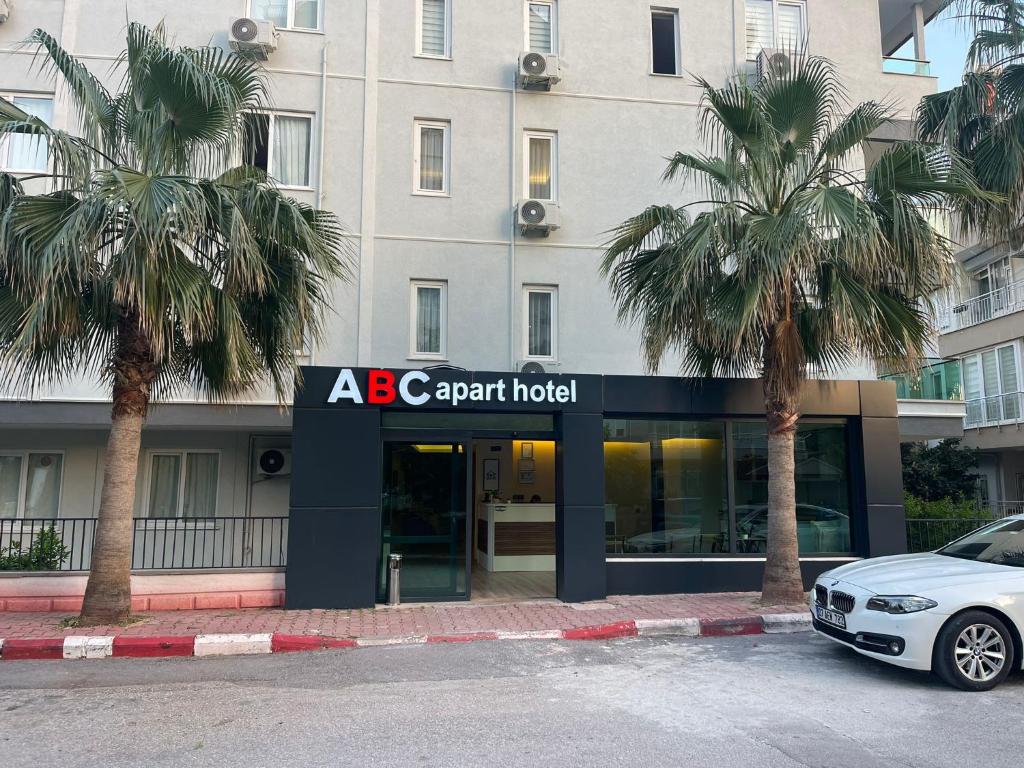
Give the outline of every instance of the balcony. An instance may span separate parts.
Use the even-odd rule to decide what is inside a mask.
[[[911,58],[904,58],[893,56],[885,56],[882,62],[882,71],[887,74],[910,75],[930,77],[932,74],[930,61]]]
[[[960,381],[960,365],[958,361],[931,360],[914,373],[895,373],[879,375],[880,380],[895,382],[897,393],[898,422],[901,440],[908,442],[948,438],[958,438],[963,436],[965,410]]]
[[[1022,416],[1024,403],[1024,393],[1018,392],[1011,393],[969,400],[966,403],[965,427],[969,429],[976,428],[1020,424],[1024,420]]]
[[[1006,285],[953,306],[946,317],[940,319],[940,329],[946,333],[971,327],[1007,315],[1024,310],[1024,279]]]

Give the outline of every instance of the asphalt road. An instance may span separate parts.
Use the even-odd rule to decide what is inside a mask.
[[[0,766],[17,767],[178,766],[530,766],[820,766],[827,768],[886,766],[1016,766],[1024,743],[1024,677],[1017,676],[995,692],[970,695],[948,689],[928,675],[889,668],[817,637],[797,635],[720,639],[642,639],[607,642],[481,642],[465,645],[378,648],[264,657],[0,663]]]

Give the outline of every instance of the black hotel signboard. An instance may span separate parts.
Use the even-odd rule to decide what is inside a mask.
[[[467,419],[459,440],[501,437],[498,414],[545,414],[555,448],[556,556],[557,597],[571,602],[603,598],[607,595],[759,589],[764,554],[729,546],[705,552],[616,551],[610,543],[606,489],[606,442],[635,424],[694,422],[719,427],[725,436],[733,423],[753,424],[764,419],[760,381],[743,380],[476,372],[442,368],[415,370],[304,367],[303,384],[297,391],[293,419],[293,454],[287,570],[287,606],[297,608],[353,608],[373,606],[379,592],[382,563],[382,451],[394,421],[387,413],[420,412],[418,433],[423,441],[452,439],[457,414],[492,414],[485,434],[474,431],[482,420]],[[896,553],[905,549],[895,387],[885,382],[813,382],[805,385],[802,419],[841,425],[849,480],[849,548],[842,556],[808,556],[802,563],[808,580],[846,558]],[[736,502],[734,491],[729,498],[729,524],[758,513]],[[430,413],[436,415],[438,428],[431,431]]]

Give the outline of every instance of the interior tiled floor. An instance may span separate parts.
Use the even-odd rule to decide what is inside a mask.
[[[554,571],[546,572],[489,572],[480,568],[474,568],[472,574],[471,597],[472,601],[499,601],[555,598],[555,575]]]

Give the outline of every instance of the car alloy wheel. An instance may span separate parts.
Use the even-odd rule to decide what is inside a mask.
[[[1003,669],[1006,659],[1006,647],[1001,634],[987,624],[972,624],[963,630],[958,637],[954,648],[955,662],[961,673],[969,680],[976,683],[986,683],[996,678]]]
[[[982,610],[967,610],[950,618],[940,630],[936,639],[933,652],[933,670],[947,683],[962,690],[979,692],[989,690],[997,686],[1009,675],[1015,664],[1016,650],[1011,632],[1000,618]]]

